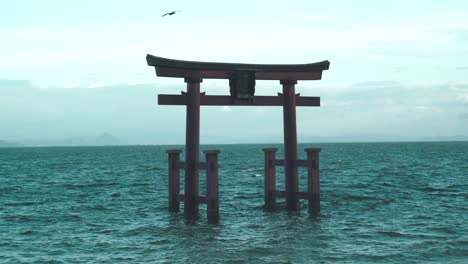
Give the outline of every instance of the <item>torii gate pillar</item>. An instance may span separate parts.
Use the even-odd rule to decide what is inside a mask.
[[[187,95],[186,118],[186,147],[185,156],[186,154],[185,163],[185,191],[184,214],[186,218],[190,218],[197,217],[199,212],[198,200],[199,192],[199,166],[198,166],[200,159],[200,84],[203,80],[200,78],[189,77],[191,78],[183,78],[187,84]]]
[[[283,87],[283,112],[284,134],[284,151],[285,173],[286,205],[286,209],[290,211],[295,211],[299,209],[299,201],[297,196],[298,188],[298,170],[296,165],[295,167],[295,162],[297,159],[297,138],[296,115],[296,99],[295,88],[296,80],[281,80],[280,82]]]

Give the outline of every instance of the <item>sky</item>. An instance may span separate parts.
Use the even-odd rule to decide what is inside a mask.
[[[181,106],[157,106],[157,93],[178,94],[187,88],[181,79],[155,77],[154,68],[146,66],[146,54],[176,59],[205,61],[288,64],[307,63],[330,60],[330,68],[319,81],[299,81],[295,88],[303,96],[321,96],[322,107],[301,107],[297,113],[299,142],[340,141],[391,141],[442,140],[468,137],[468,1],[461,0],[389,1],[272,1],[176,1],[137,0],[131,1],[55,1],[51,0],[33,1],[18,0],[2,3],[0,15],[0,140],[36,145],[59,145],[74,142],[91,143],[96,137],[109,134],[123,144],[183,144],[185,139],[185,109]],[[201,143],[232,143],[283,142],[282,107],[206,107],[201,111]],[[200,89],[208,94],[229,94],[228,82],[224,80],[204,80]],[[273,96],[282,90],[278,81],[257,81],[256,94]],[[176,15],[161,17],[164,13],[181,9]]]

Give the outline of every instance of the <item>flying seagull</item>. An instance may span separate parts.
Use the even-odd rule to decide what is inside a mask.
[[[163,15],[161,16],[163,17],[167,15],[173,15],[177,12],[181,12],[181,10],[176,10],[178,11],[174,11],[167,13],[166,13]]]

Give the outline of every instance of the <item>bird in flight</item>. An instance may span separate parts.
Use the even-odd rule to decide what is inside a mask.
[[[163,17],[167,15],[173,15],[177,13],[175,12],[181,12],[181,10],[176,10],[178,11],[174,11],[167,13],[166,13],[163,15],[161,16]]]

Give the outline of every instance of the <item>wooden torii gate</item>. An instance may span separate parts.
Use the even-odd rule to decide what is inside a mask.
[[[277,149],[270,148],[264,149],[265,155],[265,209],[270,210],[274,209],[275,197],[286,197],[286,209],[290,211],[299,210],[299,198],[309,199],[309,211],[318,213],[320,208],[319,163],[318,154],[321,149],[315,148],[306,149],[307,155],[307,160],[297,160],[297,153],[296,106],[320,106],[320,97],[305,97],[295,93],[295,86],[298,80],[320,80],[323,70],[329,70],[329,61],[306,64],[290,64],[286,65],[274,64],[248,64],[204,62],[176,60],[159,57],[148,54],[146,58],[148,66],[155,66],[156,76],[165,77],[183,78],[187,85],[187,92],[183,92],[179,95],[158,94],[158,105],[186,105],[186,139],[185,162],[181,162],[179,158],[180,150],[168,150],[169,162],[169,211],[179,211],[180,200],[184,202],[184,213],[186,218],[192,219],[197,217],[199,212],[199,203],[207,203],[208,221],[217,221],[219,217],[218,172],[218,150],[205,150],[206,162],[200,162],[200,105],[223,106],[283,106],[284,138],[284,160],[276,160],[275,155]],[[208,95],[200,92],[200,84],[204,78],[211,79],[229,79],[230,95]],[[255,96],[255,80],[279,80],[283,88],[283,93],[276,96]],[[308,192],[298,192],[298,167],[308,167]],[[285,191],[276,190],[276,181],[275,166],[285,166]],[[207,187],[206,196],[199,196],[199,169],[205,169],[207,174]],[[180,195],[180,168],[185,169],[185,193]]]

